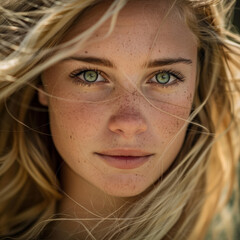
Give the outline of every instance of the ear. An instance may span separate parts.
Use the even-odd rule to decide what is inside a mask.
[[[43,105],[44,106],[48,106],[48,95],[47,97],[45,90],[44,92],[43,86],[39,86],[38,91],[38,97],[39,103]]]

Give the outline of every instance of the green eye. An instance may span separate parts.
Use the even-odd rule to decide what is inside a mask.
[[[98,78],[98,73],[97,72],[92,70],[87,70],[89,71],[85,71],[83,75],[84,76],[84,80],[86,80],[88,82],[95,82]]]
[[[156,77],[157,82],[159,82],[161,84],[165,84],[169,82],[171,75],[170,74],[166,72],[164,72],[156,74],[155,79]]]

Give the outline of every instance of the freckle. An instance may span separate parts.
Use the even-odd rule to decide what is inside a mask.
[[[70,139],[72,139],[72,135],[70,135]]]
[[[95,36],[98,37],[100,35],[96,34]]]
[[[89,51],[85,51],[86,55],[88,52]]]
[[[187,100],[190,100],[192,98],[192,94],[190,94],[187,96]]]

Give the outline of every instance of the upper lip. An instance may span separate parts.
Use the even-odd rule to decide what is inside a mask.
[[[122,156],[139,157],[144,157],[154,155],[153,153],[148,153],[150,152],[143,151],[139,149],[110,149],[112,150],[107,150],[99,152],[94,152],[99,155],[112,156]]]

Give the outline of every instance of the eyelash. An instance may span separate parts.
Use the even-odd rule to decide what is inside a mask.
[[[97,74],[102,76],[103,75],[102,71],[99,71],[101,70],[95,68],[91,68],[85,67],[86,68],[76,70],[70,73],[69,77],[72,78],[74,83],[78,85],[91,87],[92,86],[97,83],[95,82],[90,83],[92,82],[89,82],[82,80],[84,79],[79,78],[79,75],[87,71],[93,71],[97,72]],[[106,78],[105,76],[104,78]]]
[[[155,76],[156,76],[161,73],[166,73],[174,77],[175,79],[176,77],[176,81],[173,81],[173,83],[169,83],[163,84],[162,82],[162,84],[158,82],[151,82],[149,83],[160,85],[162,87],[166,88],[171,86],[175,84],[176,83],[180,82],[184,82],[185,78],[185,76],[179,72],[176,71],[171,69],[166,70],[162,69],[164,70],[160,70],[152,74],[151,75],[151,76],[148,81],[148,84],[150,80]]]
[[[152,74],[148,81],[148,83],[155,84],[162,87],[166,88],[171,86],[179,82],[184,82],[185,78],[185,76],[179,72],[176,71],[171,69],[167,69],[169,70],[161,70],[156,72]],[[101,76],[105,79],[108,79],[104,76],[102,76],[103,74],[103,72],[98,69],[94,68],[86,67],[85,68],[76,70],[70,73],[69,77],[72,78],[74,83],[78,85],[91,87],[92,86],[98,83],[102,83],[100,82],[88,82],[80,78],[79,79],[79,75],[87,71],[93,71],[97,72],[97,74]],[[164,84],[162,84],[158,82],[149,82],[153,77],[161,73],[166,73],[176,78],[176,80],[169,84],[168,83]],[[107,80],[105,81],[101,81],[103,82],[107,82]]]

